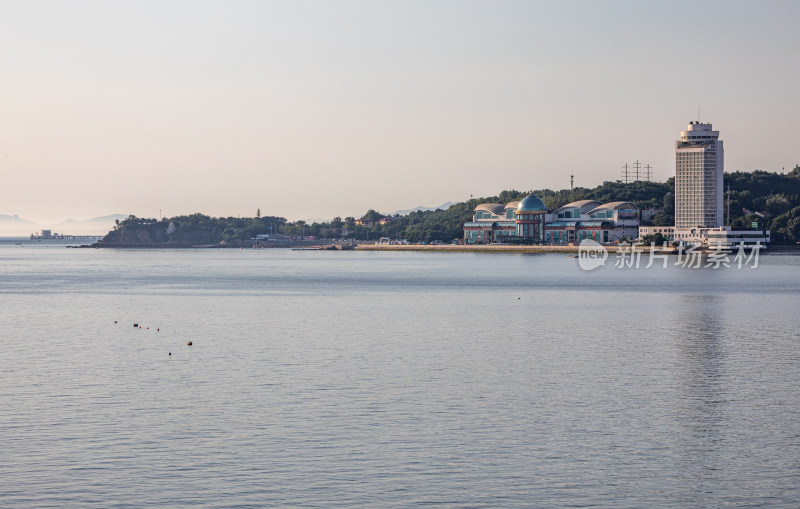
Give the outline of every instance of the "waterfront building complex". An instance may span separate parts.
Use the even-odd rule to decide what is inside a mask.
[[[614,202],[604,204],[595,200],[583,200],[570,203],[552,211],[548,210],[541,199],[532,194],[521,200],[506,204],[488,203],[480,204],[475,208],[472,220],[464,224],[464,239],[466,243],[514,243],[560,245],[578,243],[586,238],[601,243],[608,243],[634,239],[638,236],[639,212],[635,204],[628,202]]]
[[[569,203],[555,210],[548,210],[540,198],[532,194],[521,200],[505,204],[483,203],[475,207],[472,221],[464,223],[464,241],[469,244],[482,243],[514,243],[559,245],[576,244],[588,238],[602,244],[634,240],[650,234],[662,234],[666,240],[700,244],[709,247],[729,247],[740,244],[765,246],[770,240],[770,232],[758,230],[733,230],[725,225],[723,192],[724,162],[723,142],[719,138],[719,131],[712,130],[712,124],[692,121],[675,144],[675,226],[640,226],[640,218],[651,219],[656,211],[650,210],[647,218],[632,202],[613,202],[604,204],[595,200],[583,200]]]

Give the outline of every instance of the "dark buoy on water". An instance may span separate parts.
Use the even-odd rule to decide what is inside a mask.
[[[134,323],[133,326],[134,328],[138,328],[139,327],[138,323]]]
[[[171,352],[170,351],[168,355],[171,356]]]
[[[118,321],[114,321],[115,325],[117,322]]]
[[[187,341],[187,343],[185,343],[189,346],[192,346],[192,341]]]

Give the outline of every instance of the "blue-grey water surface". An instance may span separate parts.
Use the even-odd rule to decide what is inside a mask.
[[[101,250],[0,242],[0,507],[350,507],[797,507],[800,498],[800,256],[761,256],[758,269],[600,269],[587,273],[564,254],[535,255],[263,250]]]

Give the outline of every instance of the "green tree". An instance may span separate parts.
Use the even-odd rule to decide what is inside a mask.
[[[664,196],[662,202],[662,207],[665,214],[669,216],[674,216],[675,212],[675,199],[674,194],[669,190]]]
[[[778,216],[788,211],[791,207],[790,201],[782,194],[778,194],[767,197],[765,204],[765,211],[771,216]]]
[[[660,212],[654,216],[653,221],[654,226],[670,226],[674,225],[674,217],[670,216],[663,212]]]
[[[384,218],[384,216],[373,209],[369,209],[362,217],[361,219],[364,221],[376,222],[377,221]]]
[[[639,239],[639,243],[645,245],[650,245],[653,243],[657,246],[662,246],[667,239],[659,232],[655,232],[657,233],[645,235]]]

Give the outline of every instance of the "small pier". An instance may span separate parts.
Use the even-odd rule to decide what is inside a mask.
[[[97,240],[103,237],[102,235],[76,235],[55,233],[50,230],[43,230],[39,233],[33,233],[30,237],[31,240],[63,240],[67,241],[82,240]]]

